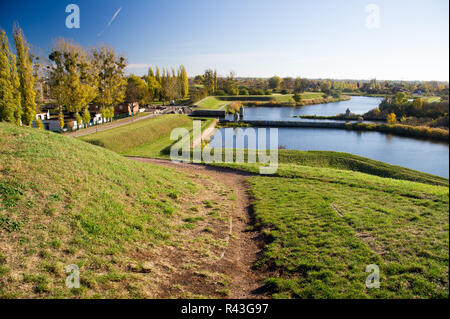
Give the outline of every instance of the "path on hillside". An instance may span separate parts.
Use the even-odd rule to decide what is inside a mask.
[[[248,186],[246,182],[247,177],[255,174],[233,171],[228,169],[197,164],[193,164],[174,162],[166,160],[144,158],[128,157],[133,160],[159,165],[172,168],[185,173],[203,175],[210,178],[216,179],[234,191],[236,196],[236,203],[234,211],[229,212],[233,222],[231,239],[221,261],[224,270],[233,280],[228,298],[236,298],[240,299],[251,298],[265,298],[260,292],[264,279],[262,272],[253,270],[252,267],[257,260],[263,244],[259,238],[259,233],[255,231],[249,231],[248,229],[252,222],[252,217],[250,211],[250,198],[248,192]]]
[[[147,115],[138,117],[130,117],[116,121],[111,122],[104,124],[93,126],[90,127],[86,129],[82,129],[77,131],[65,134],[66,136],[73,137],[80,137],[86,135],[103,131],[122,126],[139,121],[159,116],[159,114],[151,114]]]

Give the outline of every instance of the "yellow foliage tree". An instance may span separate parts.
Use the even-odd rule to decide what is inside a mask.
[[[396,124],[397,122],[396,114],[394,113],[392,113],[388,115],[387,118],[387,123],[391,125],[392,124]]]

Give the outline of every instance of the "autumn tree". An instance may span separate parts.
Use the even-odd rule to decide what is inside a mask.
[[[293,78],[291,77],[284,77],[282,81],[282,85],[283,89],[288,90],[294,90],[295,83]]]
[[[278,76],[273,76],[273,77],[269,79],[269,88],[276,90],[276,89],[280,88],[280,87],[282,83],[282,79]]]
[[[207,91],[208,95],[210,95],[214,93],[215,81],[214,71],[212,69],[208,69],[204,72],[203,79],[203,83]]]
[[[20,83],[21,102],[22,114],[22,122],[24,125],[31,126],[36,117],[35,91],[34,90],[34,79],[32,74],[31,59],[29,46],[22,31],[17,23],[14,25],[13,34],[15,43],[17,58],[17,70]]]
[[[329,80],[325,80],[320,82],[320,88],[323,93],[327,96],[331,94],[331,82]]]
[[[301,93],[305,92],[308,87],[309,83],[307,79],[302,79],[304,78],[297,77],[295,80],[294,89],[295,93]]]
[[[180,67],[180,77],[181,95],[183,98],[187,98],[189,93],[189,80],[187,74],[186,69],[183,64]]]
[[[226,79],[225,78],[224,88],[227,93],[231,95],[238,95],[239,93],[238,84],[236,80],[235,79],[235,74],[234,72],[230,72],[230,73]]]
[[[125,99],[126,81],[124,78],[124,70],[126,66],[126,59],[122,56],[117,54],[112,47],[103,46],[92,50],[93,58],[93,62],[98,73],[97,80],[97,87],[98,89],[96,101],[104,108],[109,108],[116,104],[122,103]]]
[[[128,102],[137,102],[141,105],[147,105],[151,100],[151,94],[148,88],[147,84],[141,77],[134,75],[130,75],[127,79],[126,95],[125,100]]]
[[[64,112],[61,107],[65,106],[68,112],[72,112],[79,113],[87,109],[90,102],[96,97],[97,91],[97,76],[90,54],[80,46],[70,41],[61,38],[57,40],[49,57],[53,64],[48,75],[52,85],[51,90],[52,96],[58,105],[60,113]]]
[[[388,113],[387,119],[387,123],[391,125],[394,124],[398,123],[397,122],[396,114],[394,113],[390,113],[389,115]]]
[[[15,122],[15,111],[16,107],[13,94],[14,88],[12,81],[11,72],[11,55],[9,47],[9,43],[5,31],[2,30],[0,34],[0,121]]]

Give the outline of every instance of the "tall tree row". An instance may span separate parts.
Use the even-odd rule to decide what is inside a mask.
[[[150,96],[151,101],[165,101],[180,98],[186,98],[189,94],[189,81],[185,67],[182,65],[176,70],[173,68],[170,69],[162,68],[162,74],[159,67],[155,68],[156,72],[150,67],[145,78]]]
[[[34,85],[34,80],[32,72],[30,50],[23,33],[18,24],[16,23],[13,30],[13,34],[15,42],[17,57],[17,70],[20,83],[20,88],[19,90],[21,95],[22,123],[27,126],[31,126],[36,117],[36,109]]]
[[[11,55],[7,38],[6,34],[2,29],[0,36],[0,120],[10,122],[16,122],[16,108],[20,106],[20,105],[15,104],[14,97],[14,87],[12,82],[12,78],[11,74],[12,70],[12,66]]]

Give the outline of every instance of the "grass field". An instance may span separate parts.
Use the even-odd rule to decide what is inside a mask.
[[[193,266],[200,273],[212,273],[228,226],[220,212],[226,213],[234,205],[232,196],[222,197],[230,192],[218,181],[204,180],[200,183],[185,175],[166,168],[136,163],[108,150],[85,143],[81,140],[124,154],[147,157],[167,157],[165,150],[173,143],[168,138],[172,127],[192,128],[192,119],[182,115],[166,115],[76,139],[28,128],[22,128],[0,123],[0,297],[71,297],[96,298],[100,297],[129,298],[155,297],[171,283],[168,279]],[[314,151],[307,152],[279,150],[279,169],[274,176],[249,176],[248,182],[252,203],[251,209],[255,222],[251,227],[259,231],[264,239],[263,251],[255,267],[266,276],[265,287],[273,298],[448,298],[449,234],[449,191],[447,179],[345,153]],[[74,263],[81,266],[83,290],[67,290],[64,285],[64,266]],[[375,264],[380,268],[380,289],[365,288],[366,266]],[[258,164],[216,164],[222,166],[256,173],[260,169]],[[190,257],[190,262],[174,262],[180,258],[166,255],[173,249]],[[212,215],[204,201],[209,198],[220,198]],[[180,292],[169,297],[206,297],[190,294],[180,288]],[[209,296],[219,296],[224,287],[218,282]],[[199,237],[199,228],[209,229]],[[149,255],[154,263],[148,265]]]
[[[439,102],[442,99],[438,96],[426,96],[428,97],[423,97],[424,102],[427,103]]]
[[[214,97],[210,96],[212,97],[208,97],[202,101],[202,102],[197,105],[198,109],[219,109],[223,106],[230,103],[227,101],[222,100],[218,97]]]
[[[271,102],[288,103],[293,102],[293,94],[284,94],[286,95],[278,94],[274,94],[270,95],[251,95],[229,96],[212,96],[208,97],[200,103],[198,105],[198,109],[218,109],[225,105],[229,104],[232,101],[246,101],[250,100],[255,102],[259,101],[266,102]],[[309,92],[301,94],[304,101],[319,99],[323,98],[323,94],[319,92]]]
[[[216,181],[203,181],[200,185],[184,174],[167,168],[134,162],[108,150],[57,134],[0,123],[0,298],[74,298],[154,298],[165,294],[171,278],[182,273],[185,266],[207,274],[220,256],[229,222],[218,214],[208,214],[212,208],[206,208],[202,201],[212,198],[222,198],[221,202],[212,206],[220,211],[230,211],[233,200],[227,197],[229,190]],[[65,266],[76,263],[80,268],[81,289],[67,289],[65,285]],[[181,292],[166,297],[190,297]],[[221,293],[212,293],[209,297],[219,297]],[[202,227],[208,228],[211,232],[202,232]],[[185,264],[187,256],[193,261]],[[217,285],[218,289],[224,289],[224,285]],[[168,252],[177,252],[176,257]]]
[[[257,264],[260,270],[267,272],[266,287],[275,298],[448,298],[449,188],[444,186],[435,186],[401,180],[388,179],[362,173],[328,168],[301,166],[294,164],[281,164],[275,177],[256,176],[249,179],[250,192],[254,199],[253,211],[256,222],[255,226],[265,237],[264,254]],[[366,266],[376,264],[380,269],[381,289],[369,289],[365,288]],[[229,164],[221,164],[230,167],[257,172],[257,166]]]

